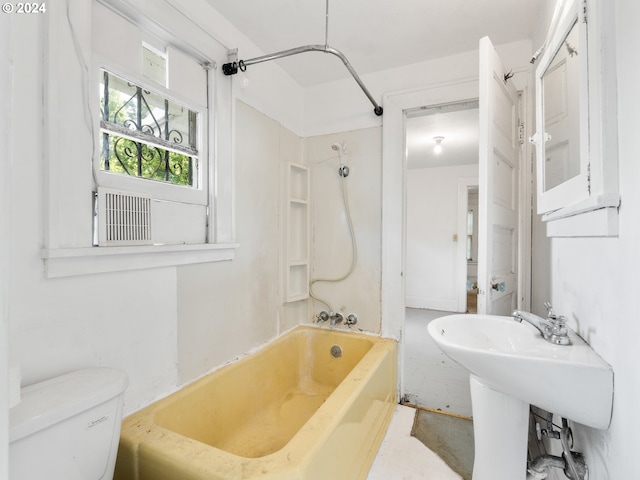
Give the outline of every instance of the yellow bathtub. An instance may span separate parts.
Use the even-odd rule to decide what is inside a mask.
[[[354,480],[366,477],[389,423],[396,405],[396,341],[365,335],[306,326],[300,326],[279,338],[259,351],[222,368],[175,393],[126,418],[123,423],[114,480],[235,480],[254,479],[303,480]]]

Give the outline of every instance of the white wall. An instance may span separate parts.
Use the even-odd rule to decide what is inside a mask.
[[[551,241],[546,235],[546,224],[541,221],[541,217],[534,214],[537,210],[537,203],[535,185],[536,170],[535,165],[532,171],[533,180],[532,216],[531,223],[532,229],[531,288],[531,311],[542,316],[546,315],[546,309],[543,304],[551,300],[551,275],[550,271],[551,257]],[[537,24],[539,27],[535,33],[532,43],[532,51],[537,51],[545,40],[547,32],[546,26],[551,22],[555,5],[555,2],[545,2],[540,10]],[[535,122],[534,104],[532,103],[531,108],[532,115],[531,120]],[[535,65],[532,69],[531,85],[534,85]],[[535,157],[535,149],[531,148],[531,152]],[[535,126],[530,132],[535,132]],[[534,93],[532,89],[532,102]]]
[[[251,141],[239,141],[236,148],[236,163],[237,241],[241,244],[232,262],[198,264],[178,268],[178,367],[181,381],[188,381],[274,337],[281,332],[305,321],[307,316],[306,301],[282,305],[281,270],[282,217],[280,211],[282,195],[282,166],[289,162],[304,163],[303,141],[275,121],[242,102],[238,102],[236,108],[236,127],[240,136]]]
[[[9,402],[9,340],[8,336],[9,328],[9,290],[10,278],[9,274],[10,214],[12,157],[11,114],[13,102],[12,93],[13,86],[12,71],[13,65],[11,44],[12,40],[13,16],[3,14],[0,18],[0,44],[4,46],[0,54],[0,91],[4,93],[0,97],[0,165],[4,174],[0,176],[0,353],[0,480],[8,479],[8,454],[7,441],[9,433],[9,418],[8,414]]]
[[[619,236],[615,238],[553,238],[551,244],[551,284],[552,301],[558,312],[566,315],[571,326],[579,332],[614,370],[614,402],[612,422],[608,431],[600,431],[573,424],[575,450],[583,452],[590,471],[590,478],[609,480],[638,477],[637,466],[633,461],[638,445],[638,426],[640,422],[640,371],[637,367],[640,363],[640,323],[638,319],[640,304],[638,293],[638,246],[640,242],[640,190],[637,183],[640,178],[640,163],[638,159],[637,133],[640,128],[638,113],[640,95],[637,86],[640,81],[640,69],[635,52],[628,46],[640,44],[640,31],[638,24],[640,5],[636,0],[617,0],[611,4],[615,7],[615,26],[608,27],[607,33],[611,35],[617,49],[618,139],[620,192],[622,201],[619,219]]]
[[[547,312],[544,303],[551,301],[551,241],[546,235],[546,224],[541,221],[541,217],[535,214],[537,206],[537,199],[533,198],[532,205],[532,228],[531,291],[531,311],[537,315],[544,316]],[[535,182],[535,168],[532,174],[534,177],[533,182]],[[536,196],[534,188],[533,193],[534,197]]]
[[[449,311],[458,311],[458,295],[461,285],[466,284],[466,278],[458,278],[458,246],[453,237],[458,234],[458,179],[478,176],[478,164],[464,166],[412,169],[407,171],[406,267],[405,271],[406,291],[406,305],[410,307]],[[465,242],[465,237],[457,240]]]
[[[348,150],[344,163],[350,168],[350,174],[344,180],[357,246],[357,262],[352,274],[341,282],[319,282],[314,285],[314,293],[331,303],[335,311],[345,314],[356,313],[359,318],[357,328],[377,333],[381,332],[380,291],[381,267],[380,250],[381,228],[381,128],[366,128],[333,135],[323,135],[307,139],[307,152],[311,173],[312,265],[311,278],[337,279],[349,272],[352,260],[352,249],[347,216],[342,193],[342,177],[338,176],[339,158],[330,146],[335,142],[345,142]],[[312,307],[313,315],[327,309],[326,305],[314,301]]]

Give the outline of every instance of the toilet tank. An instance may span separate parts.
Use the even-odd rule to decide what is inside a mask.
[[[112,480],[119,439],[122,413],[122,396],[128,384],[127,375],[116,370],[105,368],[93,368],[76,371],[29,386],[21,389],[21,402],[10,409],[9,468],[10,480],[32,480],[39,479],[62,480]]]

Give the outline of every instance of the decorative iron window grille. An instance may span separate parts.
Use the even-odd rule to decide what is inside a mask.
[[[106,171],[179,185],[197,187],[198,151],[197,113],[162,96],[104,70],[101,70],[101,118],[100,122],[101,136],[101,148],[100,169]]]

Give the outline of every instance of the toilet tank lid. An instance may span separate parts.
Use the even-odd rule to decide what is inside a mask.
[[[108,368],[89,368],[75,371],[22,388],[20,403],[10,409],[10,443],[39,431],[107,401],[123,393],[128,385],[128,379],[126,374],[117,370]]]

